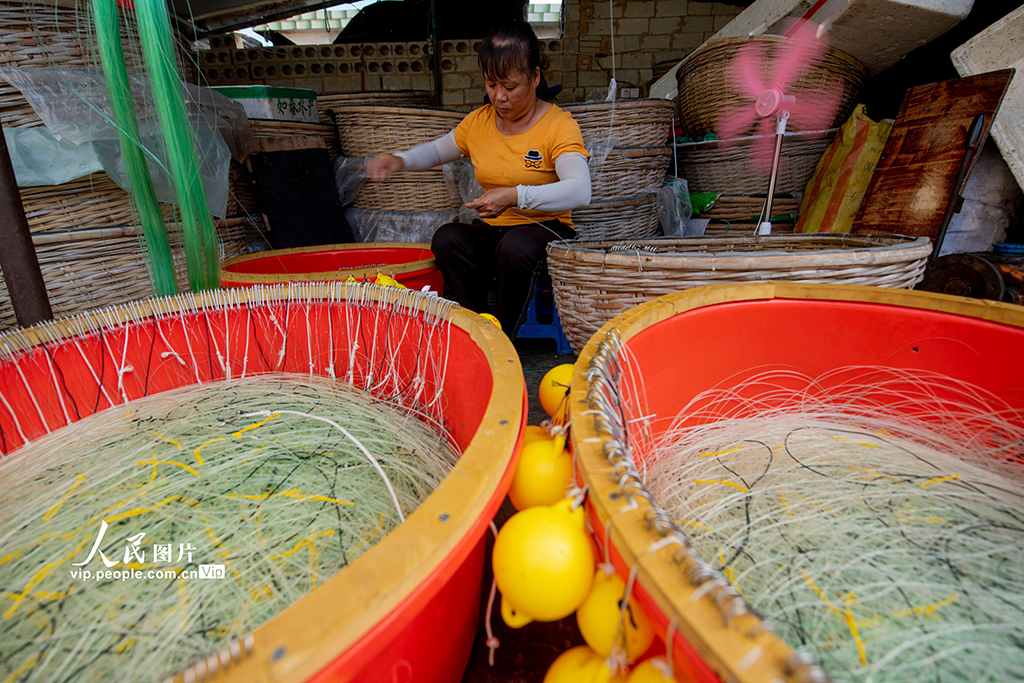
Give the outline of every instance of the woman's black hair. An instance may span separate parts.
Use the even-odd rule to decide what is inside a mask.
[[[510,21],[500,25],[483,39],[478,55],[480,67],[486,79],[503,80],[517,71],[532,77],[536,67],[541,69],[540,80],[537,87],[537,96],[542,99],[546,99],[548,89],[543,72],[547,62],[538,39],[529,23],[522,21]]]

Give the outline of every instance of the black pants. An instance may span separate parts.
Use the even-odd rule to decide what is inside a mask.
[[[545,246],[555,239],[571,239],[575,237],[574,230],[556,220],[543,223],[508,227],[493,227],[479,220],[471,224],[451,223],[440,226],[433,236],[432,251],[443,275],[450,298],[473,311],[481,313],[490,311],[487,296],[493,282],[497,279],[497,309],[495,313],[505,333],[513,339],[528,306],[536,283],[537,274],[542,271],[545,264]]]

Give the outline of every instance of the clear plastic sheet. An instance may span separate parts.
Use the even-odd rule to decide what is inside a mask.
[[[349,208],[345,210],[345,216],[358,242],[399,242],[430,243],[434,233],[441,225],[458,220],[460,212],[457,208],[447,211],[419,212],[380,211]]]
[[[19,187],[56,186],[104,170],[101,161],[92,143],[77,145],[55,139],[46,127],[20,128],[5,128],[3,130],[14,172]]]
[[[0,68],[0,75],[20,91],[59,145],[36,138],[25,138],[18,147],[20,160],[15,165],[35,168],[38,177],[66,177],[66,173],[54,170],[56,166],[79,164],[83,149],[91,146],[104,171],[122,188],[130,190],[125,174],[117,128],[113,119],[106,82],[101,70],[80,68],[12,68]],[[255,148],[255,143],[242,105],[210,89],[183,83],[183,91],[204,184],[211,210],[218,217],[225,217],[228,193],[228,167],[231,159],[242,160]],[[146,79],[138,73],[130,73],[129,77],[140,133],[157,197],[162,202],[177,203],[166,170],[166,158],[155,110]]]
[[[686,180],[681,178],[669,177],[657,191],[656,202],[663,233],[666,237],[682,237],[701,233],[695,232],[699,225],[690,220],[693,212]]]

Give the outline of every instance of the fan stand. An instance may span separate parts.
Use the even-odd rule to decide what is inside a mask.
[[[777,114],[776,122],[775,144],[770,176],[769,186],[765,203],[758,220],[757,235],[766,235],[771,234],[771,212],[773,200],[781,158],[781,149],[790,113],[787,109],[780,109]],[[796,101],[791,97],[785,97],[784,100]],[[781,101],[777,107],[783,106]]]

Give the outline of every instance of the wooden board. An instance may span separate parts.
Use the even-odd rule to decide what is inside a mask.
[[[965,139],[974,117],[981,112],[987,118],[979,144],[981,148],[1013,74],[1013,70],[1004,70],[916,87],[908,91],[854,222],[852,233],[891,233],[936,238],[947,206],[961,190],[954,185],[965,154]]]

